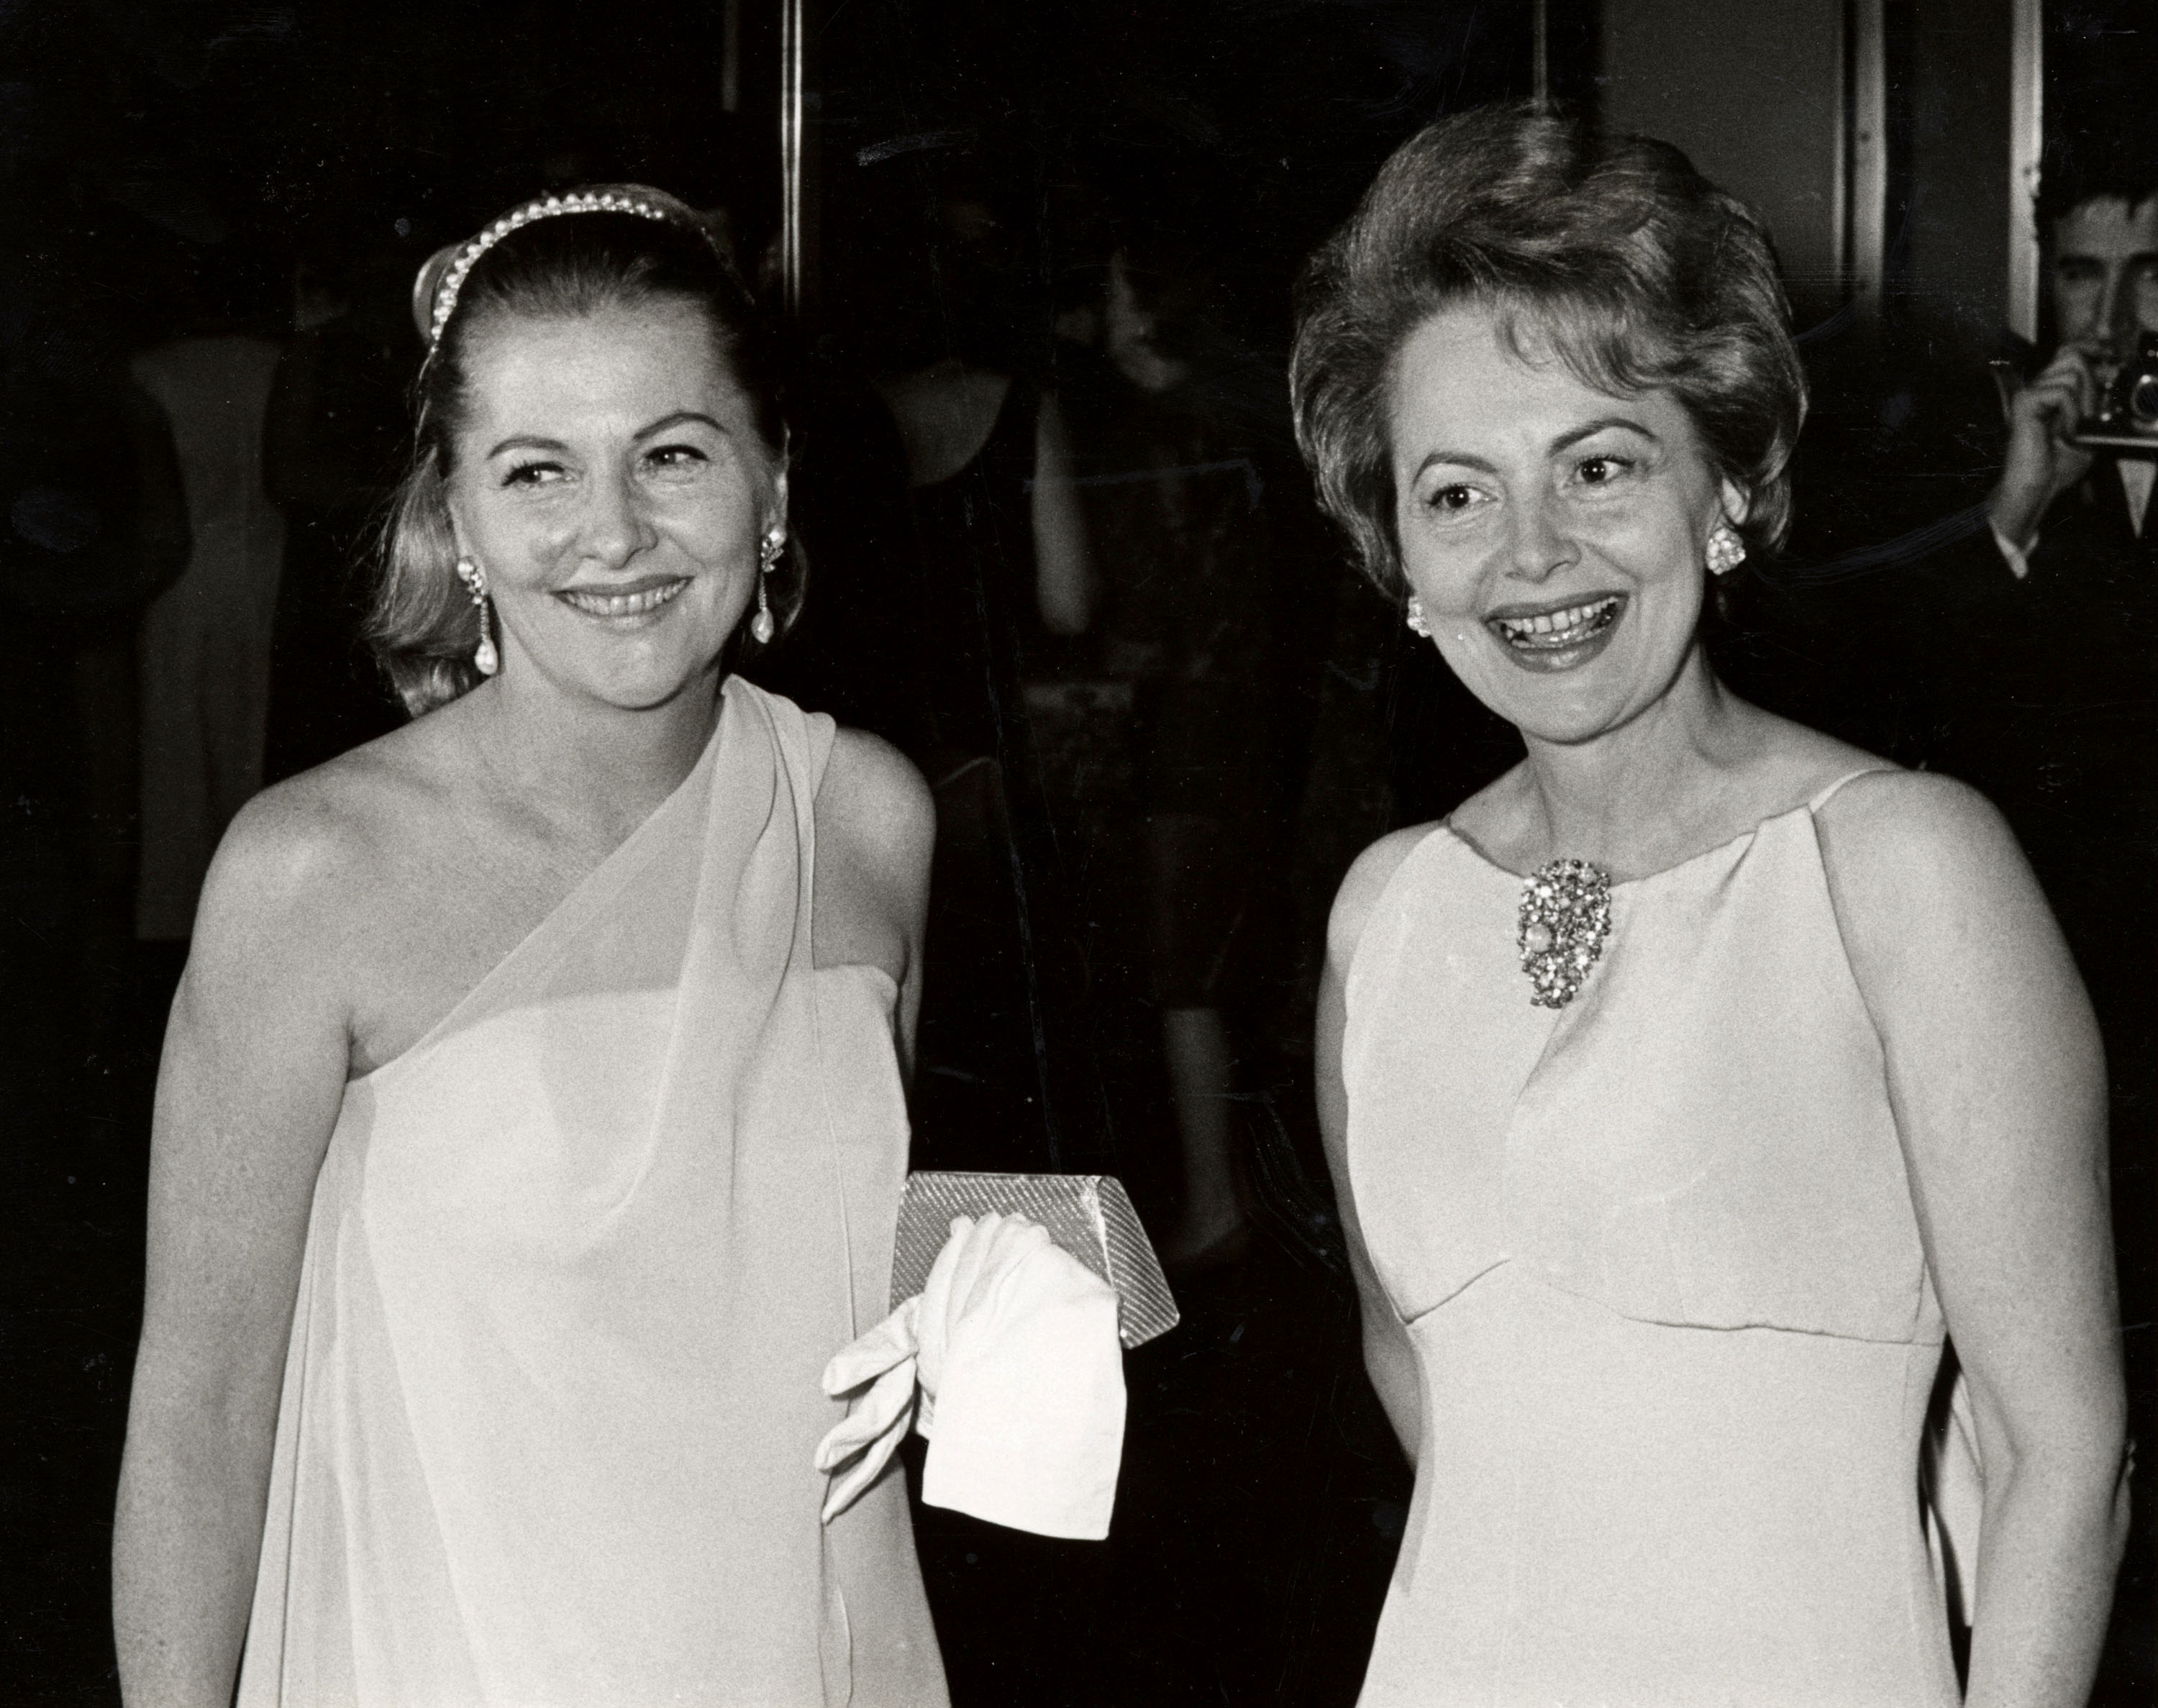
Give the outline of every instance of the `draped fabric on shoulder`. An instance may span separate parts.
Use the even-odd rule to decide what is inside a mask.
[[[814,798],[833,726],[736,679],[696,771],[652,817],[412,1050],[349,1086],[317,1189],[287,1375],[241,1705],[743,1705],[943,1701],[943,1686],[896,1476],[827,1531],[813,1448],[844,1409],[821,1392],[820,1369],[880,1303],[907,1142],[886,978],[817,974],[811,952]]]

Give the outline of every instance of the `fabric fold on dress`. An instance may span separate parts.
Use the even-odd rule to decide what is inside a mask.
[[[737,679],[729,682],[717,731],[689,779],[416,1046],[348,1087],[313,1204],[240,1701],[242,1705],[736,1705],[943,1702],[943,1684],[896,1476],[827,1530],[813,1445],[842,1412],[818,1378],[885,1285],[906,1145],[889,983],[813,966],[813,803],[833,726]]]

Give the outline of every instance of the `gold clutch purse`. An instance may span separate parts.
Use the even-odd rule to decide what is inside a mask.
[[[1113,1287],[1118,1297],[1119,1337],[1126,1349],[1137,1348],[1175,1326],[1180,1315],[1155,1254],[1125,1190],[1113,1176],[918,1172],[909,1175],[901,1202],[893,1257],[891,1302],[893,1308],[922,1291],[956,1215],[976,1217],[994,1212],[1023,1215],[1043,1226],[1059,1246]]]

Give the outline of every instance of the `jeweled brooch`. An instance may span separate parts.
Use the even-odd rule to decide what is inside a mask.
[[[1526,881],[1519,912],[1518,944],[1521,968],[1532,983],[1531,1005],[1561,1009],[1574,998],[1598,961],[1610,928],[1610,878],[1603,869],[1584,860],[1565,859],[1546,864]]]

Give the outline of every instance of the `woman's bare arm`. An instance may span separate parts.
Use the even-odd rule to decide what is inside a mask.
[[[1985,1485],[1968,1697],[1971,1708],[2082,1704],[2088,1694],[2103,1641],[2126,1525],[2125,1416],[2107,1184],[2106,1091],[2097,1029],[2070,957],[2024,859],[1998,813],[1968,788],[1938,777],[1885,775],[1855,782],[1822,812],[1825,859],[1852,966],[1881,1038],[1928,1261],[1974,1402]]]
[[[911,1079],[922,985],[922,951],[929,894],[930,865],[936,832],[936,810],[929,788],[912,764],[889,743],[865,731],[840,729],[815,804],[818,844],[813,955],[819,967],[854,962],[879,965],[891,974],[900,988],[898,1044],[903,1071]]]
[[[1413,1349],[1371,1263],[1356,1212],[1346,1150],[1348,1107],[1343,1068],[1346,977],[1370,912],[1398,865],[1428,829],[1422,826],[1394,833],[1367,849],[1351,868],[1337,895],[1329,921],[1327,956],[1319,992],[1314,1063],[1318,1119],[1359,1293],[1366,1367],[1410,1464],[1417,1459],[1421,1427],[1421,1380]]]
[[[145,1321],[135,1370],[114,1539],[115,1623],[123,1695],[132,1708],[228,1708],[252,1597],[286,1351],[316,1178],[339,1107],[349,1058],[345,1018],[331,993],[341,949],[323,920],[323,895],[336,890],[321,827],[287,791],[251,804],[229,833],[205,885],[189,960],[168,1028],[153,1123]]]

